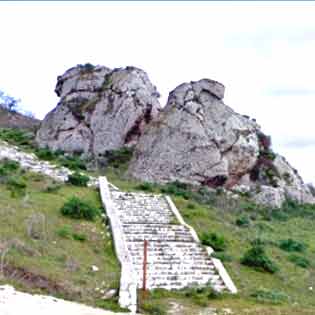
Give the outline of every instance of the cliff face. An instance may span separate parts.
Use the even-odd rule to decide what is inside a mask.
[[[263,133],[259,125],[248,117],[235,112],[222,101],[225,88],[221,83],[208,79],[182,84],[170,93],[167,104],[162,110],[158,100],[159,94],[144,71],[133,67],[112,70],[102,66],[80,65],[66,71],[58,80],[55,91],[61,99],[57,107],[46,116],[37,134],[36,140],[39,146],[72,153],[82,153],[100,162],[106,159],[106,152],[126,147],[134,147],[134,154],[128,170],[129,175],[139,180],[162,183],[178,181],[196,185],[205,185],[212,188],[222,187],[229,190],[246,192],[258,203],[279,207],[287,197],[303,202],[314,203],[315,199],[296,171],[284,158],[272,151],[270,138]]]
[[[157,114],[160,109],[158,98],[158,93],[145,72],[133,67],[112,70],[103,66],[81,65],[70,69],[58,78],[55,91],[61,99],[57,107],[46,116],[37,135],[36,140],[40,147],[48,147],[53,150],[61,150],[72,153],[83,153],[101,161],[107,151],[135,145],[142,133],[143,129]]]

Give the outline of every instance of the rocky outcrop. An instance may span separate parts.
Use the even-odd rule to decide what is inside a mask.
[[[134,67],[112,70],[106,67],[87,64],[77,66],[66,71],[58,80],[55,91],[61,99],[56,108],[45,117],[37,134],[36,141],[40,147],[47,147],[53,150],[60,150],[71,153],[82,153],[101,161],[105,158],[108,151],[135,145],[144,128],[158,113],[160,106],[158,99],[159,95],[156,89],[152,84],[144,71]]]
[[[279,207],[287,197],[300,202],[314,203],[315,199],[298,174],[283,157],[274,153],[271,149],[271,140],[261,131],[259,125],[248,117],[239,114],[223,103],[224,89],[223,85],[215,81],[204,79],[197,82],[184,83],[170,93],[166,107],[150,124],[146,129],[135,148],[135,153],[128,171],[131,176],[142,181],[165,183],[174,181],[178,181],[195,185],[204,185],[214,188],[221,187],[234,191],[245,191],[252,197],[255,202],[274,207]]]
[[[136,178],[146,181],[163,183],[176,180],[193,184],[203,184],[214,188],[223,185],[231,186],[252,169],[256,162],[259,152],[259,144],[257,133],[259,126],[253,121],[236,113],[222,102],[224,94],[224,86],[218,82],[204,79],[197,82],[186,83],[181,85],[171,92],[166,106],[162,113],[148,127],[136,147],[135,156],[131,163],[129,171]]]
[[[158,100],[159,94],[144,71],[134,67],[121,68],[112,70],[106,67],[87,64],[77,66],[66,71],[58,80],[55,91],[60,98],[58,106],[46,116],[35,138],[39,146],[71,153],[78,153],[91,158],[103,167],[111,156],[111,151],[126,147],[136,148],[128,170],[129,175],[143,181],[163,183],[176,181],[196,185],[204,185],[215,189],[220,187],[236,192],[245,192],[252,197],[255,202],[279,208],[287,197],[302,203],[314,203],[315,199],[309,187],[305,185],[295,169],[281,156],[272,151],[270,138],[264,134],[255,120],[235,112],[223,102],[225,87],[217,81],[206,79],[182,84],[170,93],[166,107],[162,110]]]

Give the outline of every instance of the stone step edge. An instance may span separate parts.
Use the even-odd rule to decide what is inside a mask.
[[[111,198],[111,193],[107,179],[104,175],[103,177],[99,177],[99,186],[101,197],[102,203],[106,211],[107,216],[108,216],[111,228],[114,245],[116,254],[121,266],[120,286],[119,293],[119,304],[122,308],[126,308],[130,310],[132,314],[136,314],[137,308],[137,279],[135,278],[135,274],[131,257],[129,251],[127,247],[127,243],[124,237],[123,229],[119,218],[115,210],[114,204]]]
[[[236,287],[226,270],[224,266],[220,260],[211,256],[214,251],[211,247],[207,246],[203,246],[205,247],[210,259],[211,259],[219,275],[226,287],[232,294],[236,294],[238,292]],[[193,227],[192,227],[186,223],[175,205],[169,196],[163,196],[166,200],[169,207],[180,224],[188,228],[189,229],[192,236],[196,243],[198,243],[202,246],[199,238],[196,232]]]

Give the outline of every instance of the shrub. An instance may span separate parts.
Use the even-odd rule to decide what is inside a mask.
[[[1,162],[0,163],[0,176],[3,177],[10,175],[17,172],[20,168],[20,164],[18,162],[6,159]]]
[[[81,170],[85,170],[87,169],[86,166],[85,161],[77,155],[69,156],[60,155],[60,153],[55,153],[58,154],[57,162],[63,166],[75,171]]]
[[[21,196],[25,195],[27,185],[23,178],[16,176],[13,176],[9,177],[6,184],[8,189],[11,191],[11,195],[14,197]]]
[[[81,75],[88,73],[93,72],[95,68],[96,67],[92,64],[90,63],[84,63],[86,64],[82,64],[78,65],[80,69],[80,74],[83,74]]]
[[[64,225],[64,226],[57,230],[57,232],[56,232],[58,236],[62,238],[69,239],[71,238],[71,227],[68,225]]]
[[[97,208],[91,205],[87,202],[83,201],[76,197],[72,197],[67,201],[65,203],[61,208],[60,211],[62,215],[70,217],[74,219],[80,219],[93,220],[100,214],[100,210]]]
[[[169,183],[162,187],[161,190],[162,193],[167,194],[173,195],[177,196],[182,197],[187,200],[191,198],[192,197],[192,193],[189,189],[188,185],[184,183],[178,182],[180,181],[174,181],[176,182]]]
[[[50,149],[46,148],[37,148],[35,151],[36,156],[40,159],[44,160],[51,161],[57,158],[56,153],[52,152]]]
[[[244,215],[236,219],[236,222],[235,222],[237,226],[242,227],[248,227],[250,224],[250,219],[248,218],[249,217]]]
[[[203,245],[210,246],[216,251],[222,251],[226,249],[226,242],[224,237],[219,235],[215,233],[203,233],[201,236],[201,242]]]
[[[77,172],[73,173],[74,174],[69,175],[68,180],[69,183],[76,186],[86,187],[89,180],[89,177],[85,175],[81,174]]]
[[[273,273],[275,273],[278,269],[278,268],[274,263],[274,262],[270,260],[266,254],[263,246],[261,245],[255,245],[245,253],[241,260],[241,264],[248,266],[253,267],[259,270],[268,272]]]
[[[265,288],[260,288],[250,295],[253,297],[259,302],[264,303],[280,304],[289,300],[289,298],[285,293],[275,290],[269,290]]]
[[[287,213],[282,210],[273,210],[271,213],[271,219],[274,219],[280,221],[286,221],[290,218],[289,217],[288,213]]]
[[[32,133],[23,131],[19,129],[3,128],[5,129],[0,129],[0,139],[4,140],[10,144],[27,147],[32,147],[32,141],[34,136]]]
[[[105,157],[107,166],[109,166],[115,168],[124,168],[128,164],[131,159],[133,154],[133,150],[129,148],[120,148],[122,149],[114,150],[110,150],[105,152],[104,157]]]
[[[20,169],[20,164],[18,162],[11,160],[5,160],[1,163],[2,165],[2,166],[6,171],[10,172],[14,172]]]
[[[305,251],[306,247],[307,246],[303,243],[292,239],[287,239],[285,240],[281,240],[279,244],[279,247],[283,250],[287,251],[288,252],[301,252]]]
[[[154,191],[154,186],[153,184],[148,182],[143,182],[145,183],[142,183],[136,186],[136,189],[145,191],[152,192]]]
[[[195,209],[196,208],[195,204],[191,203],[188,203],[187,205],[187,209]]]
[[[184,292],[185,297],[188,297],[192,299],[194,303],[200,306],[205,307],[209,304],[209,299],[214,299],[219,297],[221,295],[210,286],[206,286],[208,287],[195,287],[187,289]]]
[[[281,211],[284,212],[289,218],[292,217],[303,217],[315,219],[315,205],[311,204],[300,204],[297,202],[293,200],[287,200],[282,204]]]
[[[83,242],[87,240],[87,236],[85,234],[81,233],[73,233],[72,235],[73,239],[79,241]]]
[[[300,267],[304,268],[308,268],[310,266],[310,262],[307,258],[293,254],[288,257],[289,261]]]

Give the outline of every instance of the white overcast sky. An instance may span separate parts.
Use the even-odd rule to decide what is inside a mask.
[[[0,89],[21,100],[24,107],[40,118],[56,106],[58,99],[54,92],[56,77],[72,66],[87,62],[104,65],[112,68],[132,65],[145,70],[162,95],[160,103],[165,104],[169,92],[181,83],[206,78],[218,80],[226,86],[225,103],[238,112],[256,118],[265,133],[272,135],[274,150],[285,156],[292,165],[298,169],[306,182],[315,182],[315,2],[195,2],[67,2],[0,2],[0,30],[1,37],[0,60]]]

